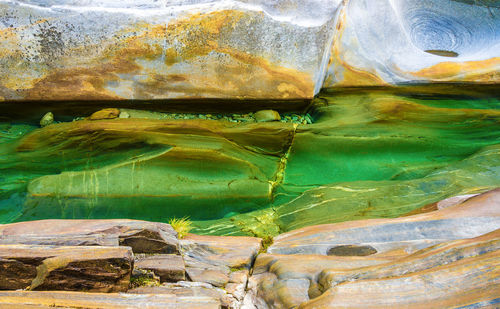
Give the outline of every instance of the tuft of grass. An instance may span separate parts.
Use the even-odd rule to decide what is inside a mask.
[[[184,217],[182,218],[173,218],[168,221],[168,222],[172,227],[178,234],[178,238],[181,239],[189,233],[189,232],[193,227],[192,228],[192,223],[189,219],[189,217]]]
[[[130,289],[136,288],[139,287],[149,287],[160,286],[160,280],[157,278],[152,277],[147,275],[142,274],[138,276],[131,276],[130,281],[130,286],[129,284]]]

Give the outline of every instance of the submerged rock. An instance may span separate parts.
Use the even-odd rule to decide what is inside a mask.
[[[39,214],[49,217],[64,217],[63,212],[70,211],[72,217],[96,217],[106,213],[116,217],[131,217],[143,219],[167,221],[170,217],[194,216],[201,218],[222,217],[228,209],[243,212],[264,206],[271,200],[282,155],[287,151],[293,134],[293,123],[252,123],[240,126],[227,122],[218,122],[206,120],[179,120],[165,121],[146,119],[115,119],[96,121],[79,121],[48,127],[48,131],[41,130],[23,139],[17,149],[27,156],[52,153],[42,164],[46,167],[63,167],[68,162],[75,163],[81,160],[82,165],[76,165],[71,170],[41,177],[32,181],[28,188],[30,194],[27,203],[37,204],[36,210],[28,206],[23,218],[37,218]],[[87,161],[82,152],[96,154]],[[94,168],[85,167],[99,161],[104,162]],[[127,153],[127,148],[137,153]],[[47,211],[39,212],[43,207]]]
[[[49,112],[45,114],[40,121],[40,126],[43,127],[47,126],[53,123],[54,123],[54,116],[52,112]]]

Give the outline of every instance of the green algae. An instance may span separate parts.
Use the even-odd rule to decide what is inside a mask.
[[[126,119],[116,120],[123,128],[86,129],[86,124],[56,124],[54,128],[41,130],[29,125],[1,124],[0,136],[0,223],[50,218],[131,218],[168,222],[169,218],[189,216],[193,220],[196,233],[220,235],[252,235],[265,238],[302,226],[367,218],[396,217],[451,195],[483,191],[500,185],[499,161],[500,154],[495,145],[500,142],[500,99],[491,93],[449,88],[445,91],[420,85],[414,92],[412,88],[328,90],[318,96],[306,116],[299,116],[294,130],[290,123],[259,124],[243,122],[219,129],[216,120],[187,120],[177,128],[173,125],[163,128],[159,119],[151,123],[151,129],[137,130],[133,127],[142,122],[131,122],[131,128],[126,128]],[[186,125],[189,121],[203,121],[190,127]]]

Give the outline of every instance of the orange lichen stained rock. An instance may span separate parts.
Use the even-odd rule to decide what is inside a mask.
[[[143,22],[138,22],[100,39],[75,46],[63,46],[56,57],[50,59],[51,65],[41,61],[37,67],[25,61],[21,50],[8,54],[12,61],[8,66],[10,72],[16,67],[27,74],[0,78],[0,85],[7,89],[16,91],[16,96],[26,100],[98,100],[217,97],[222,98],[272,98],[287,99],[310,98],[314,96],[314,82],[310,72],[302,71],[268,60],[269,56],[257,48],[253,50],[241,47],[235,43],[249,25],[264,22],[266,17],[262,12],[223,10],[206,13],[196,13],[175,19],[166,25]],[[14,40],[20,28],[3,30],[0,34]],[[7,53],[0,53],[5,60]],[[1,93],[8,100],[12,98]]]
[[[500,57],[495,57],[486,60],[480,61],[456,62],[442,62],[414,73],[415,76],[437,81],[444,81],[457,80],[469,82],[498,83],[500,80]]]
[[[352,52],[352,50],[343,51],[342,38],[344,33],[346,22],[346,14],[347,8],[345,5],[341,11],[337,25],[335,35],[331,49],[331,53],[328,66],[335,68],[335,72],[341,72],[341,76],[337,73],[336,75],[337,81],[332,81],[333,76],[327,76],[325,83],[327,85],[332,85],[341,87],[344,86],[350,87],[351,86],[372,86],[387,85],[388,83],[383,80],[376,72],[371,72],[352,66],[349,62],[345,60],[346,52]],[[358,45],[358,42],[353,41],[351,44]]]

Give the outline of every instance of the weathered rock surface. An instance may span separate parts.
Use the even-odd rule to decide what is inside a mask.
[[[0,289],[7,290],[25,289],[36,290],[83,290],[97,292],[122,292],[128,289],[133,262],[133,256],[130,248],[116,247],[100,247],[94,246],[90,247],[80,246],[76,247],[68,246],[61,247],[26,245],[0,245]]]
[[[413,81],[447,81],[498,82],[500,32],[499,7],[494,2],[433,0],[429,1],[404,0],[395,4],[387,0],[376,3],[368,0],[336,1],[319,0],[275,2],[256,0],[234,1],[180,1],[165,3],[151,1],[116,3],[91,0],[83,3],[68,0],[48,1],[4,1],[0,2],[0,20],[5,25],[0,30],[0,100],[95,100],[197,98],[201,97],[286,99],[312,98],[322,86],[382,85]]]
[[[138,256],[136,255],[134,263],[134,270],[139,269],[148,270],[153,271],[156,275],[160,277],[160,282],[171,282],[184,281],[186,278],[186,273],[183,260],[181,256],[177,255],[173,255],[157,254],[158,255]]]
[[[248,237],[232,237],[202,236],[191,234],[180,240],[181,252],[185,262],[187,274],[192,281],[201,282],[205,282],[218,287],[225,287],[229,282],[239,284],[246,284],[246,277],[251,266],[261,247],[262,240],[258,238]],[[231,288],[237,289],[236,285]]]
[[[0,100],[101,100],[189,98],[211,97],[226,98],[311,98],[321,87],[339,1],[312,0],[271,3],[259,0],[233,1],[179,1],[164,3],[149,1],[119,3],[96,1],[81,3],[73,1],[60,0],[56,1],[40,1],[0,2],[0,19],[5,25],[0,31]]]
[[[220,308],[220,303],[218,299],[212,297],[194,296],[177,296],[173,294],[147,294],[143,295],[135,294],[107,294],[93,293],[71,292],[37,292],[12,291],[10,292],[0,292],[0,308],[24,309],[29,308],[71,308],[120,309],[133,308],[142,309],[146,308],[161,309],[166,308],[207,309],[215,309]]]
[[[341,307],[358,308],[386,308],[390,307],[427,308],[454,307],[468,305],[494,305],[498,295],[500,263],[500,222],[498,222],[500,205],[499,189],[471,198],[459,204],[428,213],[402,218],[378,220],[363,220],[304,228],[278,236],[266,254],[258,255],[249,283],[245,301],[259,308],[337,308]]]
[[[207,283],[193,282],[187,282],[179,281],[181,282],[164,284],[160,286],[152,287],[140,287],[129,291],[129,293],[136,294],[151,294],[158,295],[167,294],[174,295],[178,297],[202,297],[211,298],[219,300],[222,308],[240,308],[239,302],[231,295],[224,290],[213,286]]]
[[[115,220],[45,220],[24,222],[2,225],[0,225],[0,243],[7,244],[28,244],[51,245],[81,245],[85,246],[94,245],[99,245],[130,246],[135,253],[178,253],[178,245],[177,234],[170,225],[163,223],[119,219]]]
[[[421,1],[415,0],[389,1],[353,0],[346,1],[339,13],[330,56],[330,60],[324,87],[341,86],[379,85],[394,84],[411,81],[442,81],[496,83],[500,81],[498,72],[500,67],[500,7],[496,1],[447,1],[439,0]]]
[[[460,204],[436,211],[413,216],[390,219],[378,219],[353,221],[308,227],[276,236],[273,245],[268,248],[268,253],[285,254],[314,254],[327,255],[334,247],[347,245],[364,246],[370,246],[379,253],[403,249],[409,253],[419,249],[448,240],[476,237],[494,231],[500,227],[500,188],[474,197]],[[357,250],[353,250],[353,256],[357,256]]]

